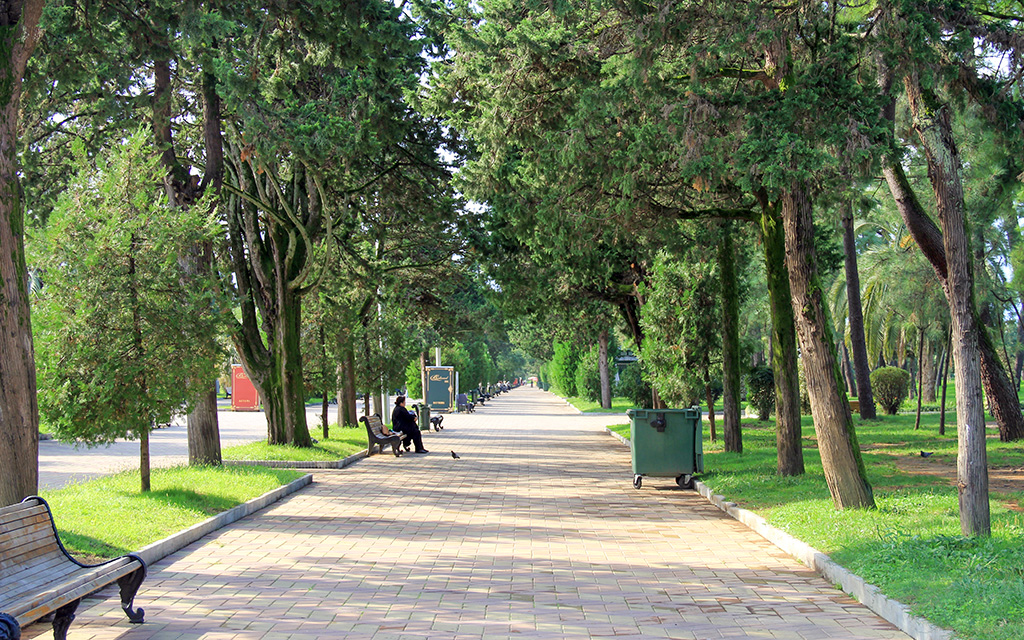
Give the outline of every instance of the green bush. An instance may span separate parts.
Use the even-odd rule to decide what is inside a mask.
[[[747,377],[748,399],[757,413],[759,420],[768,420],[775,407],[775,400],[774,377],[772,369],[767,366],[757,366],[752,369]]]
[[[870,379],[872,391],[875,399],[887,415],[896,415],[900,405],[907,396],[911,377],[908,371],[895,367],[883,367],[871,372]]]
[[[423,398],[423,394],[421,372],[419,358],[415,358],[408,363],[405,373],[406,391],[409,398]]]
[[[637,407],[649,407],[652,403],[652,390],[650,384],[643,379],[641,365],[637,363],[626,366],[620,373],[614,395],[627,398]]]
[[[576,396],[592,401],[599,401],[601,396],[599,364],[599,347],[596,345],[584,354],[577,367],[575,376]]]
[[[565,397],[578,396],[576,386],[576,370],[582,355],[579,349],[575,345],[556,341],[553,346],[554,354],[549,366],[551,382]]]

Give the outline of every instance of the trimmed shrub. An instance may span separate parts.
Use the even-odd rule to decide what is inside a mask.
[[[584,354],[577,367],[575,376],[576,390],[577,396],[592,401],[600,401],[600,395],[599,347],[596,345]]]
[[[763,421],[768,420],[775,407],[775,391],[773,370],[767,366],[757,366],[752,369],[747,377],[748,399],[758,415],[758,419]]]
[[[578,396],[576,385],[576,371],[582,355],[581,351],[574,344],[555,341],[553,345],[554,355],[549,364],[549,371],[552,383],[556,390],[566,397]]]
[[[421,372],[419,358],[415,358],[407,365],[405,373],[406,391],[407,395],[411,398],[424,398],[423,394]]]
[[[896,415],[900,405],[907,396],[911,377],[908,371],[895,367],[882,367],[870,373],[871,388],[875,399],[887,415]]]
[[[643,408],[651,407],[652,401],[652,390],[650,384],[643,379],[642,370],[640,363],[635,363],[625,367],[619,374],[619,381],[616,386],[615,395],[629,399],[636,407]]]

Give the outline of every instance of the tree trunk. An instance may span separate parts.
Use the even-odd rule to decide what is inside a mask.
[[[925,213],[911,188],[900,163],[890,163],[882,169],[898,209],[912,236],[932,266],[944,290],[948,288],[947,257],[944,247],[944,234]],[[1001,365],[999,356],[989,337],[985,327],[976,322],[977,339],[980,349],[982,380],[999,428],[999,433],[1001,441],[1014,441],[1024,438],[1024,416],[1021,412],[1019,399],[1007,373]]]
[[[922,356],[921,366],[923,370],[923,381],[922,394],[924,402],[933,403],[936,401],[935,388],[936,390],[936,378],[937,360],[935,352],[934,341],[926,339]]]
[[[263,402],[268,425],[268,444],[289,444],[306,448],[312,445],[306,420],[300,344],[300,304],[290,291],[278,289],[279,314],[275,316],[268,314],[263,319],[270,348],[269,352],[270,366],[263,368],[254,368],[247,360],[246,352],[240,349],[245,367]]]
[[[202,185],[196,184],[189,172],[179,162],[174,149],[171,124],[172,108],[171,64],[169,58],[161,57],[154,61],[154,88],[152,102],[154,143],[165,169],[164,184],[170,207],[190,207],[198,200],[203,189],[210,187],[219,197],[223,173],[223,158],[219,101],[213,76],[209,73],[203,73],[204,114],[203,129],[207,159],[205,175]],[[221,453],[215,384],[212,392],[197,398],[186,420],[187,426],[190,464],[221,465]],[[211,273],[213,268],[213,249],[210,244],[195,246],[179,258],[187,279]],[[158,49],[162,54],[171,49],[166,41]]]
[[[24,498],[38,493],[38,451],[39,419],[27,273],[24,248],[24,205],[18,166],[19,134],[19,115],[24,69],[38,36],[37,28],[43,2],[39,0],[26,2],[6,0],[0,5],[0,106],[0,244],[0,389],[0,507],[16,503]]]
[[[924,346],[925,342],[924,334],[925,332],[923,327],[918,327],[918,349],[917,356],[918,362],[917,369],[918,379],[917,407],[915,425],[914,429],[918,430],[920,426],[922,403],[923,382],[924,378],[923,367]]]
[[[422,400],[426,404],[427,390],[428,386],[427,369],[429,365],[429,352],[424,350],[420,352],[420,369]]]
[[[855,376],[852,365],[851,359],[845,342],[840,342],[840,349],[841,365],[844,378],[846,383],[848,396],[853,397],[857,397],[857,388]]]
[[[975,305],[971,264],[972,259],[966,229],[960,157],[952,135],[949,105],[937,104],[933,97],[923,93],[916,77],[911,75],[904,80],[913,117],[913,125],[928,163],[928,174],[936,200],[943,237],[943,247],[948,273],[944,289],[949,304],[952,323],[952,355],[957,374],[955,391],[958,428],[957,483],[958,488],[961,531],[964,536],[989,535],[991,531],[981,366],[981,325]]]
[[[339,426],[347,426],[347,418],[346,395],[344,389],[345,369],[342,356],[340,361],[335,366],[335,387],[334,391],[336,403],[338,407],[337,414],[337,421]]]
[[[145,493],[151,491],[151,462],[149,444],[150,429],[143,429],[140,433],[140,492]]]
[[[944,437],[945,431],[947,384],[949,376],[949,368],[951,353],[951,330],[947,334],[946,344],[941,371],[941,391],[940,414],[939,435]]]
[[[740,415],[740,360],[739,337],[739,289],[737,279],[732,222],[725,222],[722,226],[722,237],[720,242],[718,259],[720,270],[722,306],[723,405],[723,435],[725,451],[741,453],[743,449]]]
[[[778,204],[768,203],[762,194],[758,194],[762,204],[762,218],[759,226],[765,253],[766,275],[771,314],[771,325],[770,343],[776,402],[777,472],[783,476],[802,475],[805,471],[802,449],[802,432],[800,408],[800,389],[797,356],[795,321],[785,257],[785,235]]]
[[[598,362],[599,370],[601,401],[601,407],[604,409],[611,409],[611,390],[609,366],[609,335],[607,330],[602,330],[599,334],[598,338],[599,350],[599,357]]]
[[[847,200],[843,206],[843,234],[848,312],[850,327],[851,356],[856,377],[859,414],[862,420],[877,418],[876,408],[870,381],[870,368],[866,345],[855,238],[853,226],[852,206]]]
[[[319,328],[319,335],[321,366],[321,386],[323,390],[322,395],[321,413],[322,425],[322,435],[324,440],[329,439],[329,398],[330,390],[328,386],[329,372],[326,344],[326,334],[322,322]]]
[[[666,403],[660,398],[660,394],[652,387],[652,409],[658,410],[659,409],[666,409],[667,407]]]
[[[358,419],[354,347],[350,344],[344,349],[344,362],[345,376],[343,379],[343,388],[345,399],[345,404],[346,426],[354,427],[359,425]]]
[[[861,456],[846,395],[842,385],[827,307],[817,270],[813,236],[812,203],[802,187],[794,187],[782,197],[782,215],[785,231],[786,263],[789,273],[792,302],[804,365],[804,371],[825,478],[836,507],[842,509],[854,507],[874,507],[874,501]]]
[[[197,399],[195,408],[187,417],[187,425],[189,460],[189,465],[201,465],[218,466],[222,464],[221,446],[219,434],[219,428],[216,389],[216,385],[211,385],[209,391]]]
[[[711,442],[717,441],[714,392],[709,383],[706,387],[706,397],[708,408],[710,435]]]

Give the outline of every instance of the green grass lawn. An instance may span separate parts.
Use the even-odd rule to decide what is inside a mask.
[[[312,448],[305,448],[283,445],[269,445],[264,441],[225,448],[222,453],[223,460],[283,460],[306,461],[331,461],[340,460],[367,448],[367,435],[365,427],[342,427],[335,424],[329,426],[329,439],[323,439],[321,428],[310,429],[313,438],[319,440]]]
[[[902,415],[855,423],[868,475],[874,490],[877,510],[835,510],[823,477],[810,417],[804,417],[804,452],[807,474],[792,479],[775,475],[776,463],[774,422],[743,421],[743,454],[725,453],[721,443],[704,440],[705,471],[700,478],[717,493],[766,518],[772,524],[815,547],[936,624],[956,631],[963,640],[1016,640],[1024,636],[1024,491],[994,481],[991,501],[993,532],[991,539],[967,539],[960,535],[956,490],[949,477],[955,477],[956,445],[954,415],[947,416],[947,436],[937,436],[938,414],[922,417],[922,429],[913,430],[914,415]],[[988,442],[989,467],[1024,467],[1024,447],[1019,443],[1002,443],[991,437]],[[629,439],[629,424],[611,428]],[[935,452],[928,458],[920,457],[921,450]]]
[[[635,406],[630,400],[622,397],[612,397],[612,409],[603,409],[600,405],[600,401],[593,401],[577,397],[571,397],[566,399],[575,407],[584,413],[624,413]]]
[[[80,559],[116,557],[134,551],[301,477],[302,471],[256,467],[181,467],[152,469],[151,491],[144,494],[139,491],[140,480],[138,470],[100,478],[41,493],[50,505],[62,542],[71,553]]]

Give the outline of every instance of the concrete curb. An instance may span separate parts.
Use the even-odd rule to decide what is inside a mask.
[[[830,557],[785,532],[770,525],[761,517],[728,501],[721,494],[715,494],[703,482],[695,481],[695,488],[707,500],[732,517],[774,544],[788,554],[816,572],[902,631],[916,640],[955,640],[953,632],[935,625],[925,619],[911,613],[909,607],[882,594],[879,588],[834,562]],[[606,428],[608,433],[630,447],[630,442],[618,434]]]
[[[275,468],[318,469],[339,469],[344,468],[363,458],[367,457],[368,451],[364,449],[341,460],[329,461],[290,461],[268,460],[261,461],[239,460],[224,460],[223,464],[227,466],[261,466]]]
[[[307,474],[299,479],[264,494],[163,539],[148,545],[135,553],[149,565],[217,530],[266,507],[286,496],[296,492],[312,483],[312,474]]]

